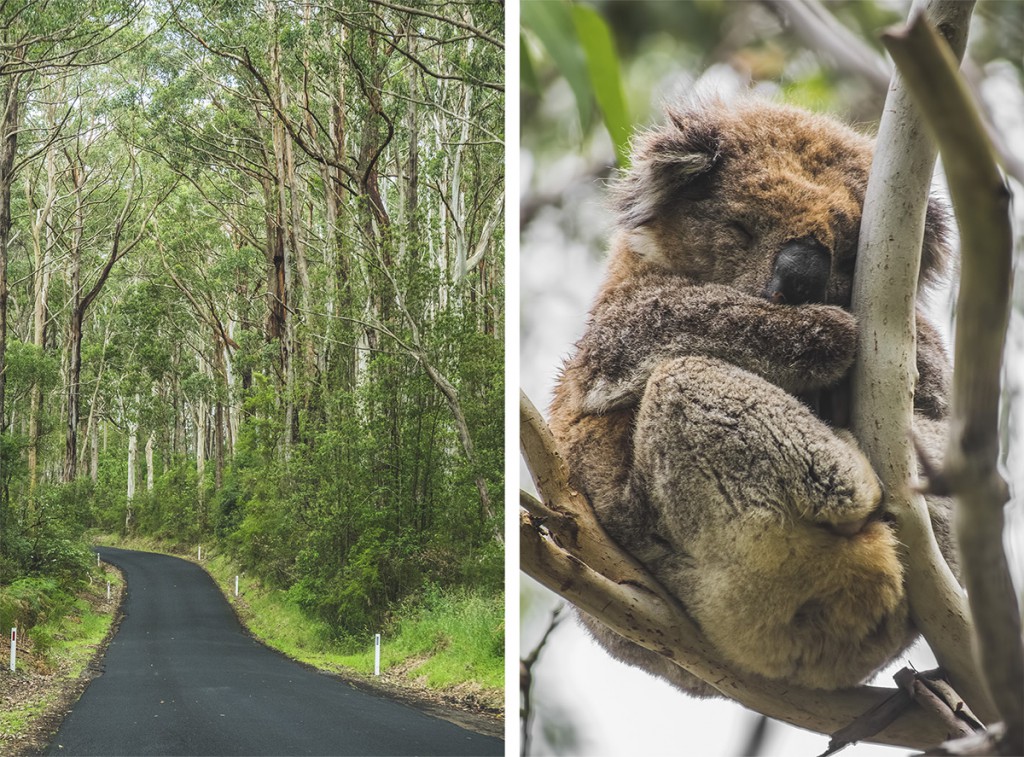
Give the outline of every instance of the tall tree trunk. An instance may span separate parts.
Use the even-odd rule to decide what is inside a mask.
[[[151,431],[147,439],[145,447],[146,471],[146,484],[147,492],[152,492],[154,485],[154,450],[155,432]]]
[[[77,432],[80,408],[81,343],[82,339],[82,322],[83,312],[77,307],[71,311],[68,338],[67,413],[65,436],[65,453],[64,482],[71,482],[75,479],[77,471]],[[76,272],[75,280],[77,284],[78,277]]]
[[[291,269],[295,250],[297,214],[293,189],[289,182],[293,168],[290,152],[290,138],[280,118],[273,116],[271,135],[274,153],[275,197],[275,231],[278,257],[274,257],[274,273],[281,303],[280,346],[281,363],[284,380],[284,446],[286,457],[290,446],[297,438],[295,395],[295,329],[290,310],[290,298],[293,290]],[[288,105],[280,68],[281,51],[280,47],[276,3],[267,2],[268,26],[271,38],[268,56],[277,99],[276,107],[284,113]],[[287,222],[290,214],[292,223]]]
[[[90,478],[94,484],[98,482],[99,437],[98,429],[94,427],[91,432],[90,436],[91,442],[91,447]]]
[[[416,67],[409,67],[409,89],[412,97],[406,108],[409,151],[406,173],[406,210],[408,226],[408,238],[413,240],[414,245],[420,246],[418,212],[419,158],[420,124],[419,109],[415,101],[420,99],[419,85],[420,75]],[[410,55],[416,57],[419,37],[413,33],[414,27],[410,19],[407,28],[407,44]]]
[[[67,390],[65,440],[64,482],[71,482],[75,479],[77,471],[77,432],[80,408],[81,346],[84,314],[81,297],[81,250],[84,225],[84,170],[78,162],[71,165],[71,178],[75,198],[74,225],[69,260],[69,287],[71,303],[67,340]]]
[[[129,433],[128,446],[127,473],[127,495],[129,512],[131,508],[131,503],[135,496],[136,488],[136,478],[138,443],[138,422],[135,420],[129,420],[127,425]]]
[[[3,84],[0,90],[0,105],[4,108],[0,121],[0,428],[4,428],[6,414],[6,348],[8,309],[8,280],[7,276],[8,250],[12,222],[11,213],[11,202],[19,121],[20,91],[20,75],[3,77]],[[3,465],[0,459],[0,481],[4,480]],[[20,58],[24,51],[19,47],[14,56]],[[6,499],[6,486],[2,496]]]
[[[223,481],[224,459],[224,411],[223,404],[218,400],[215,405],[214,416],[214,425],[215,479],[215,488],[218,492],[222,487]]]
[[[49,222],[52,208],[57,196],[56,175],[56,148],[52,145],[47,151],[45,162],[46,174],[46,188],[43,205],[36,210],[31,229],[34,258],[33,344],[41,354],[45,349],[46,339],[47,307],[50,282],[50,255],[53,245],[53,231]],[[29,444],[28,448],[29,492],[31,502],[38,480],[38,463],[40,431],[40,420],[43,412],[44,398],[42,388],[38,381],[34,381],[30,391]],[[32,192],[30,187],[27,191],[27,199],[32,202]]]
[[[342,212],[345,205],[345,176],[339,166],[347,162],[346,143],[346,103],[344,46],[346,42],[347,31],[344,26],[339,24],[338,37],[337,91],[331,109],[330,128],[334,153],[332,157],[335,165],[324,167],[327,221],[333,243],[333,255],[334,285],[336,289],[336,314],[344,318],[355,317],[352,277],[352,259],[349,254],[343,230]],[[337,331],[340,343],[337,372],[339,386],[344,390],[350,391],[355,388],[357,373],[357,332],[350,321],[339,320]]]
[[[138,446],[138,421],[136,416],[127,420],[128,436],[126,504],[124,527],[124,533],[127,535],[132,527],[136,481]],[[136,395],[135,402],[129,411],[130,415],[137,416],[138,411],[138,395]],[[124,405],[122,401],[121,407],[124,414]]]
[[[196,412],[196,469],[198,481],[198,488],[202,489],[203,478],[205,473],[206,455],[207,411],[204,400],[199,398]]]

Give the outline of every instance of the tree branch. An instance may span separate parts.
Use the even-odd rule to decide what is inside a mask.
[[[506,49],[502,40],[489,34],[484,31],[465,22],[432,13],[420,7],[412,7],[390,3],[383,0],[370,0],[371,4],[382,6],[398,11],[431,18],[467,31],[502,50]]]
[[[879,97],[884,94],[889,84],[892,68],[889,62],[842,23],[818,0],[762,0],[785,24],[789,24],[810,50],[820,50],[841,70],[864,78]],[[969,60],[964,62],[964,72],[982,110],[986,130],[1008,173],[1020,182],[1024,184],[1024,162],[1008,147],[1005,136],[1000,131],[989,108],[980,97],[980,86],[983,75],[979,68]]]
[[[936,32],[920,15],[906,29],[884,35],[884,40],[940,148],[961,235],[961,284],[957,307],[952,418],[942,477],[957,500],[957,531],[964,576],[973,613],[980,661],[993,698],[1006,727],[1002,754],[1024,754],[1024,650],[1018,606],[1003,546],[1003,508],[1009,498],[1007,486],[997,470],[999,447],[998,427],[1001,365],[1010,308],[1011,263],[1013,240],[1009,214],[1010,191],[997,167],[993,149],[953,57]]]
[[[884,485],[887,510],[895,517],[900,541],[905,547],[907,593],[913,622],[923,633],[955,687],[985,722],[992,722],[996,715],[970,652],[971,621],[964,595],[939,551],[923,496],[916,489],[916,463],[911,441],[916,364],[915,355],[916,328],[915,307],[926,209],[936,152],[899,74],[889,87],[864,203],[851,308],[859,319],[858,360],[852,372],[852,428]],[[958,56],[963,54],[973,3],[954,0],[928,0],[914,4],[943,28]]]
[[[522,569],[529,575],[626,638],[664,656],[734,700],[765,715],[821,733],[833,733],[881,705],[897,691],[869,686],[831,691],[805,689],[751,675],[742,675],[728,666],[681,607],[640,564],[622,550],[603,531],[584,496],[570,487],[567,468],[543,419],[526,395],[520,394],[520,437],[522,450],[544,504],[536,508],[532,497],[521,498],[520,535]],[[921,749],[940,742],[947,736],[942,717],[913,705],[875,735],[860,737],[877,742]]]
[[[761,0],[764,4],[785,22],[789,24],[801,39],[812,48],[821,52],[842,70],[851,72],[867,80],[875,91],[883,92],[890,82],[891,69],[887,61],[860,37],[852,32],[819,3],[814,0]]]

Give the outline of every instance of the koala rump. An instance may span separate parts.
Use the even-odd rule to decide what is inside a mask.
[[[742,671],[827,690],[860,683],[905,649],[916,637],[908,612],[897,542],[883,511],[878,478],[846,429],[846,381],[856,350],[856,322],[849,309],[861,210],[871,156],[871,141],[832,119],[753,99],[731,106],[716,104],[668,111],[668,123],[637,138],[631,166],[611,193],[619,218],[607,274],[575,353],[565,364],[551,408],[551,426],[576,486],[587,495],[607,532],[648,568],[681,603],[724,657]],[[918,382],[915,398],[915,431],[937,458],[945,435],[949,362],[935,329],[918,314]],[[581,613],[596,639],[616,656],[699,696],[716,691],[661,656],[629,642]],[[929,204],[922,258],[922,282],[937,277],[947,256],[945,211],[935,199]],[[949,502],[930,497],[931,516],[946,559],[957,568],[949,533]]]

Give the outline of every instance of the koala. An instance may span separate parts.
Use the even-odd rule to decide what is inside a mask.
[[[576,351],[563,366],[550,411],[551,428],[576,488],[586,494],[609,535],[644,564],[681,603],[726,660],[745,672],[823,690],[860,684],[917,638],[910,620],[897,541],[884,509],[880,482],[846,426],[848,422],[848,374],[856,355],[857,321],[849,311],[861,213],[872,154],[872,141],[831,118],[753,98],[730,105],[709,103],[668,107],[666,124],[635,138],[632,166],[616,181],[611,194],[618,221],[605,278]],[[944,443],[950,367],[939,333],[919,311],[914,431],[937,460]],[[718,694],[712,687],[580,612],[596,639],[613,655],[700,697]],[[921,282],[935,280],[948,257],[947,212],[937,199],[929,200],[921,263]],[[943,552],[956,573],[948,500],[929,497],[930,515]]]

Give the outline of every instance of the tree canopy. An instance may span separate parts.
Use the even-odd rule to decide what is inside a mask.
[[[0,6],[0,91],[6,104],[0,129],[0,405],[0,585],[34,572],[75,574],[88,558],[80,535],[85,528],[164,537],[185,545],[217,540],[247,568],[292,596],[342,637],[377,627],[395,603],[430,586],[476,585],[500,593],[502,577],[504,205],[503,8],[490,2],[410,6],[378,0],[321,3],[98,0],[84,3],[23,0]]]

